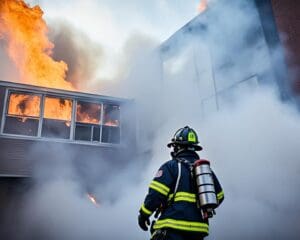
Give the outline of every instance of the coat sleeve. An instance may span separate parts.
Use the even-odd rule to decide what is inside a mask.
[[[140,209],[140,213],[146,215],[150,216],[155,211],[159,208],[163,207],[167,205],[168,197],[170,193],[173,189],[176,179],[174,176],[174,170],[170,165],[168,161],[167,163],[166,163],[160,167],[154,178],[151,182],[149,186],[148,193],[145,198],[144,202]],[[178,171],[177,168],[176,171]]]
[[[224,198],[224,192],[220,183],[214,172],[212,170],[213,179],[214,183],[217,196],[218,204],[219,205],[223,202]]]

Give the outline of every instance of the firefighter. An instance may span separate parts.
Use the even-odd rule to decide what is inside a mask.
[[[199,208],[199,202],[197,199],[197,190],[194,178],[191,173],[191,165],[200,158],[196,151],[201,151],[202,147],[199,145],[197,133],[191,128],[187,126],[177,131],[171,141],[167,146],[173,150],[171,153],[172,159],[163,164],[159,169],[149,187],[149,191],[139,211],[138,222],[139,226],[146,232],[150,226],[150,216],[154,213],[159,213],[160,215],[157,221],[153,221],[151,226],[152,240],[200,240],[209,234],[209,224],[208,219]],[[213,181],[215,188],[217,203],[218,207],[224,199],[223,191],[215,174],[212,171]],[[182,163],[180,168],[179,160]]]

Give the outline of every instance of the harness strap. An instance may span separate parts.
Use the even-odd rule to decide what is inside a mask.
[[[178,189],[179,184],[181,177],[181,162],[178,161],[178,174],[176,183],[174,191],[174,197]]]

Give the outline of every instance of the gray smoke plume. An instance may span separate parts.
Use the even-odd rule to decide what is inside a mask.
[[[79,89],[83,90],[89,88],[89,81],[92,81],[96,76],[96,72],[97,68],[101,67],[104,55],[101,45],[92,41],[88,36],[82,33],[71,25],[65,22],[59,21],[55,21],[51,23],[51,38],[55,46],[53,53],[53,58],[56,60],[61,60],[67,63],[68,69],[66,80],[72,83],[72,85]]]
[[[161,64],[161,54],[157,51],[150,51],[149,45],[142,45],[134,55],[135,61],[130,61],[131,72],[125,71],[120,81],[117,95],[135,98],[136,103],[138,147],[136,161],[115,171],[115,166],[107,165],[90,168],[93,174],[108,177],[106,182],[95,182],[93,192],[100,200],[99,207],[93,205],[87,198],[83,185],[70,163],[74,155],[63,148],[59,151],[64,164],[56,168],[51,163],[36,170],[37,183],[26,197],[26,202],[21,218],[25,222],[20,239],[28,238],[57,239],[103,239],[107,240],[149,238],[149,234],[141,231],[137,225],[137,213],[147,191],[148,185],[159,166],[170,158],[166,145],[176,130],[186,125],[190,125],[197,131],[204,150],[200,155],[209,159],[224,188],[225,200],[217,211],[217,215],[211,220],[211,234],[207,239],[299,239],[300,233],[297,225],[300,220],[298,207],[300,174],[298,139],[300,134],[299,115],[292,105],[281,102],[276,88],[269,86],[245,89],[236,91],[231,101],[219,110],[205,115],[201,110],[201,100],[210,88],[199,89],[196,79],[205,83],[211,81],[204,71],[198,75],[191,63],[195,50],[189,45],[200,42],[209,43],[214,52],[216,65],[223,67],[215,69],[215,74],[227,74],[222,83],[226,85],[229,78],[235,82],[251,71],[266,73],[270,72],[270,64],[264,44],[260,39],[252,38],[257,26],[257,14],[253,6],[240,1],[221,1],[212,11],[209,21],[211,27],[202,40],[192,34],[184,37],[186,49],[174,59]],[[196,63],[202,66],[211,62],[207,54],[198,54]],[[58,174],[54,171],[48,175],[49,168],[60,169]],[[221,34],[221,29],[227,29],[227,37]],[[231,61],[224,61],[230,59],[239,59],[238,63]],[[198,53],[203,53],[199,46]],[[116,88],[110,91],[116,93]]]

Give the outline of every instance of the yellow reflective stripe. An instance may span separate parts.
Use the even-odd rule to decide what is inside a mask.
[[[159,220],[155,223],[154,228],[155,229],[165,228],[168,227],[181,230],[193,231],[209,233],[209,229],[208,224],[204,223],[194,222],[186,221],[171,219],[162,219],[164,220]]]
[[[176,197],[185,197],[194,198],[197,196],[193,193],[185,192],[177,192],[175,196]]]
[[[141,208],[142,212],[148,215],[151,215],[153,213],[151,211],[146,208],[144,204],[143,204]]]
[[[163,195],[167,196],[168,194],[168,193],[157,187],[152,185],[150,185],[150,188],[154,190],[155,190]]]
[[[167,186],[156,181],[152,181],[149,187],[150,188],[157,191],[162,194],[166,196],[168,195],[170,189]]]
[[[175,202],[180,201],[185,201],[195,203],[196,201],[196,195],[192,193],[186,192],[177,192],[174,199]],[[170,194],[169,199],[170,200],[172,199],[174,194]]]
[[[150,183],[153,184],[163,189],[168,192],[170,191],[170,188],[163,184],[157,181],[154,180]]]
[[[174,194],[173,193],[169,195],[168,200],[171,200],[172,199]]]
[[[175,197],[175,201],[174,199],[175,202],[179,201],[183,201],[195,203],[196,202],[196,198],[192,198],[182,197]]]
[[[192,193],[184,192],[179,192],[177,193],[176,193],[174,201],[176,202],[177,201],[185,201],[195,203],[196,201],[196,195]]]
[[[217,194],[217,199],[219,200],[224,197],[224,192],[222,191]]]

